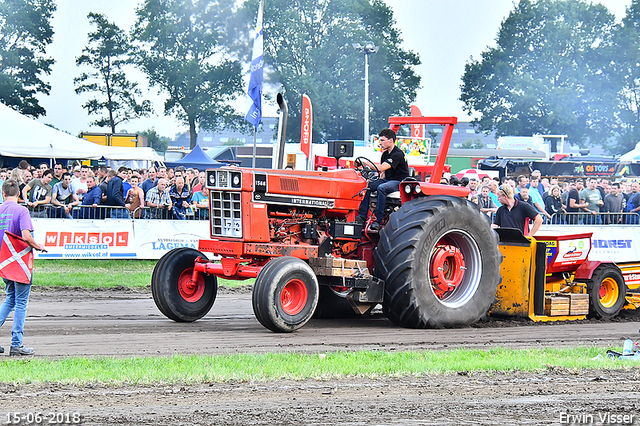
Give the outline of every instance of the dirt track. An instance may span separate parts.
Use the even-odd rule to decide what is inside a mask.
[[[564,414],[593,416],[593,424],[606,424],[599,416],[633,414],[633,423],[640,424],[640,395],[637,390],[640,379],[640,369],[633,367],[622,371],[573,372],[552,369],[545,373],[473,374],[371,379],[353,378],[323,382],[316,381],[158,386],[120,386],[0,385],[0,425],[7,420],[5,411],[50,412],[81,412],[84,424],[222,424],[239,425],[243,424],[386,425],[426,424],[569,424]],[[471,327],[449,330],[411,330],[398,328],[380,315],[353,321],[313,320],[298,332],[284,335],[267,332],[252,315],[250,295],[246,292],[221,294],[211,312],[203,319],[192,324],[179,324],[168,320],[158,312],[148,292],[102,291],[44,291],[37,289],[32,293],[25,332],[25,343],[37,349],[38,356],[54,359],[71,355],[101,356],[166,355],[181,353],[211,354],[241,352],[251,353],[273,351],[323,352],[349,349],[420,350],[459,347],[554,347],[596,345],[621,345],[625,337],[637,338],[640,314],[626,312],[620,321],[553,324],[534,324],[527,322],[490,322]],[[0,331],[0,342],[8,343],[10,328],[8,323]]]

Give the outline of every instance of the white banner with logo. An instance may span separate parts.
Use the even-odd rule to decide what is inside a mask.
[[[210,237],[209,226],[209,221],[145,220],[134,220],[135,241],[137,248],[136,250],[138,258],[145,259],[158,259],[167,252],[175,248],[184,247],[188,247],[198,250],[199,239],[206,239]]]
[[[588,256],[588,260],[595,261],[604,261],[618,263],[635,262],[640,261],[640,225],[618,226],[592,226],[586,225],[578,226],[546,225],[541,228],[546,233],[548,232],[560,235],[566,235],[593,232],[591,245],[592,243],[591,251]]]
[[[35,251],[35,259],[159,259],[170,250],[180,247],[189,247],[197,249],[199,240],[209,238],[209,221],[145,220],[110,219],[102,220],[50,219],[32,219],[34,227],[34,239],[44,245],[47,250],[46,253]]]

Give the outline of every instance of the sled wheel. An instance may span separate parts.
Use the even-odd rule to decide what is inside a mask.
[[[612,265],[600,265],[595,270],[591,279],[587,283],[590,305],[590,312],[588,316],[598,318],[611,318],[617,315],[623,307],[625,303],[626,287],[622,274],[618,268]]]
[[[217,278],[212,275],[198,274],[197,282],[191,282],[195,259],[199,256],[206,259],[202,253],[190,248],[180,248],[171,251],[165,255],[157,265],[156,273],[153,277],[152,290],[158,309],[170,319],[181,322],[190,322],[200,319],[209,312],[215,300],[217,293]]]
[[[255,280],[252,298],[253,311],[259,322],[265,327],[275,332],[291,332],[300,328],[312,317],[318,302],[318,283],[315,274],[308,264],[301,260],[293,257],[286,256],[271,260],[262,269]]]
[[[461,198],[449,196],[418,197],[405,203],[389,217],[389,221],[380,232],[380,239],[375,251],[376,275],[385,281],[385,295],[383,309],[390,320],[401,326],[415,328],[436,328],[468,325],[477,321],[485,316],[494,300],[497,287],[501,280],[500,267],[502,256],[499,250],[497,237],[476,205]]]

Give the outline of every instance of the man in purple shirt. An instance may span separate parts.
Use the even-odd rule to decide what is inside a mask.
[[[0,327],[4,324],[9,314],[15,309],[13,320],[10,356],[31,355],[35,353],[34,349],[24,347],[22,342],[23,338],[23,330],[31,283],[21,283],[2,278],[5,284],[6,298],[4,302],[0,307]],[[5,230],[21,237],[32,248],[43,251],[44,247],[33,239],[31,232],[33,228],[28,209],[17,204],[19,185],[17,181],[10,179],[3,183],[2,188],[4,201],[0,206],[0,241],[3,241]],[[4,348],[0,347],[0,353],[4,353]]]

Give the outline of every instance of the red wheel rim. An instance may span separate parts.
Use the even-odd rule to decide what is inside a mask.
[[[459,248],[453,245],[438,245],[435,249],[431,258],[430,272],[433,290],[438,299],[442,299],[455,290],[458,285],[460,285],[464,277],[465,265],[464,257]]]
[[[183,271],[178,280],[178,287],[181,297],[188,302],[196,302],[201,298],[205,290],[205,283],[203,275],[198,273],[198,279],[195,283],[192,280],[193,269],[191,268]]]
[[[306,304],[308,296],[307,288],[303,281],[297,279],[293,279],[284,286],[281,293],[280,300],[281,305],[284,312],[289,315],[295,315],[301,312]]]

